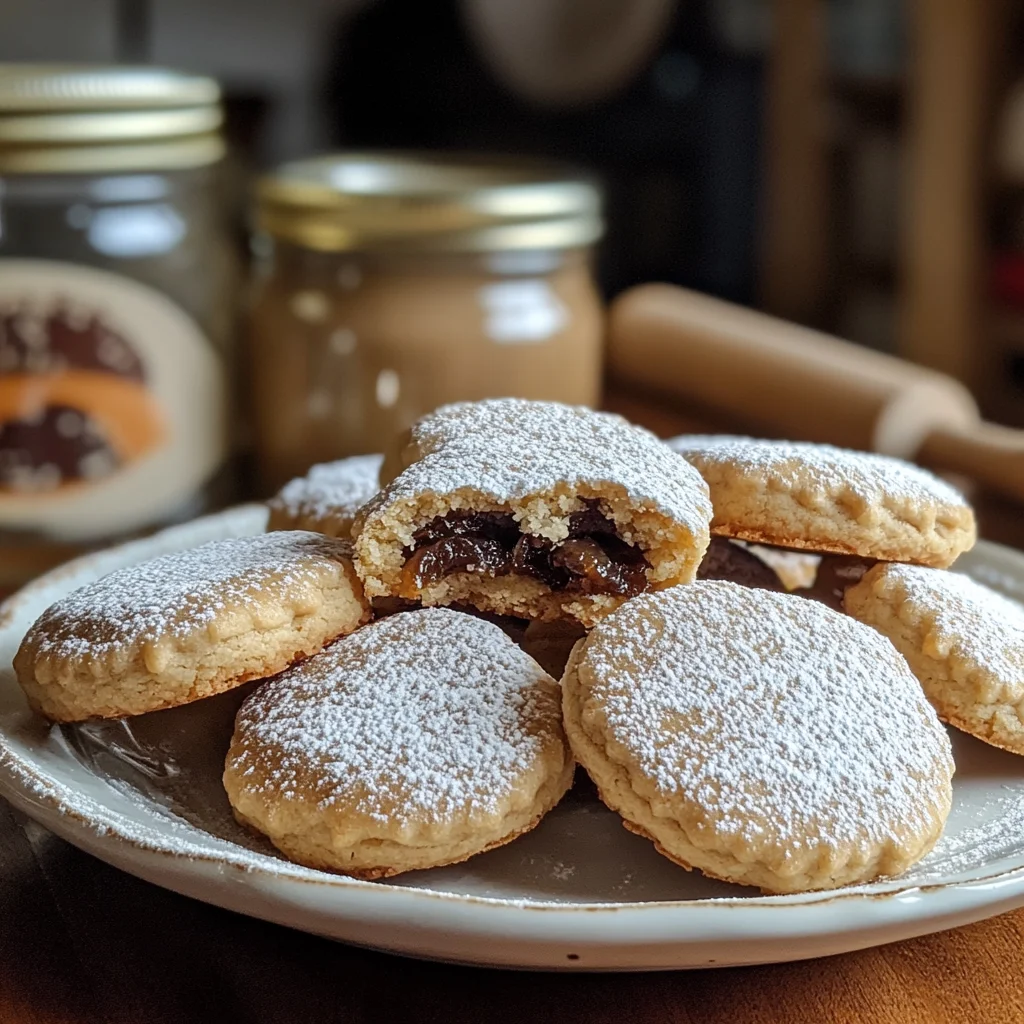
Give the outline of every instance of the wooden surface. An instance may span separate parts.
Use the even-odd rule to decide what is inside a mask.
[[[325,1021],[435,1024],[464,1021],[648,1024],[862,1024],[1021,1024],[1024,1014],[1024,910],[950,932],[822,960],[771,966],[654,974],[573,975],[506,972],[418,962],[336,944],[198,903],[121,873],[66,844],[0,801],[0,1024],[204,1024],[209,1021],[297,1024]],[[714,426],[620,392],[610,404],[664,434]],[[984,534],[1024,547],[1024,520],[1020,507],[980,498]]]

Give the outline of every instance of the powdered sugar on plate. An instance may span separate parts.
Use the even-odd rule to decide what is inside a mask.
[[[995,816],[981,824],[965,828],[955,834],[943,836],[933,851],[901,877],[901,881],[916,884],[933,883],[1020,854],[1024,829],[1024,796],[1005,800]]]
[[[558,688],[552,679],[495,625],[449,609],[422,609],[377,621],[267,684],[249,698],[239,712],[228,770],[248,792],[268,793],[276,799],[339,809],[386,832],[505,816],[513,802],[547,781],[541,762],[565,764]]]

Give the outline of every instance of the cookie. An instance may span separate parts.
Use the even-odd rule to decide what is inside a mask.
[[[709,540],[710,504],[705,483],[652,434],[613,415],[553,403],[500,399],[445,407],[415,424],[401,461],[406,467],[361,512],[353,528],[357,568],[369,597],[401,596],[430,605],[468,604],[483,610],[531,619],[573,618],[588,626],[637,593],[692,581]]]
[[[268,502],[269,512],[268,530],[307,530],[333,537],[349,537],[356,513],[379,490],[379,474],[383,460],[382,455],[365,455],[346,458],[333,462],[314,465],[305,476],[294,479],[287,484]]]
[[[668,858],[714,877],[779,893],[834,888],[900,874],[935,845],[950,809],[953,764],[948,737],[903,658],[884,637],[848,617],[804,598],[721,582],[700,582],[638,597],[596,626],[574,651],[562,681],[566,730],[575,756],[595,782],[605,803],[622,816],[628,828],[650,838]]]
[[[905,657],[939,716],[950,724],[990,744],[1020,754],[1024,754],[1024,607],[962,574],[905,565],[878,565],[867,573],[860,583],[846,591],[845,608],[850,615],[885,635]]]
[[[370,879],[457,862],[510,841],[533,828],[572,785],[573,763],[563,733],[557,683],[494,624],[448,609],[420,609],[375,622],[258,689],[240,708],[226,762],[224,784],[237,819],[265,834],[289,858],[305,865]]]
[[[27,633],[13,662],[19,682],[33,708],[54,721],[69,721],[130,716],[187,703],[228,690],[247,681],[272,676],[368,620],[370,613],[352,566],[350,544],[305,532],[281,532],[217,541],[118,570],[69,594],[46,610]]]
[[[975,543],[976,531],[973,511],[959,492],[927,471],[898,459],[823,445],[695,435],[671,438],[667,443],[699,471],[709,485],[714,511],[711,533],[778,547],[946,567]]]

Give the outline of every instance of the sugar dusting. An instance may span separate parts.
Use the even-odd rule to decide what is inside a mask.
[[[916,884],[936,883],[952,876],[973,871],[984,865],[994,864],[1005,858],[1020,856],[1024,831],[1024,795],[1004,801],[997,815],[981,824],[963,829],[952,835],[944,835],[930,854],[901,876],[901,881]]]
[[[120,648],[166,637],[181,639],[207,627],[228,608],[242,606],[270,586],[284,598],[321,586],[325,570],[336,571],[339,560],[350,557],[350,543],[300,531],[281,532],[211,541],[193,549],[167,554],[143,563],[119,569],[76,590],[47,608],[27,635],[36,640],[38,654],[71,658],[117,652]]]
[[[817,486],[825,490],[852,492],[865,501],[873,503],[906,502],[941,502],[961,508],[968,507],[963,495],[950,485],[927,471],[906,461],[874,453],[862,452],[821,444],[753,439],[728,435],[683,435],[666,440],[666,444],[699,470],[729,466],[740,472],[770,475],[787,488],[806,486],[806,473],[812,472]]]
[[[920,615],[926,628],[924,652],[935,658],[952,658],[966,663],[968,669],[982,669],[998,679],[1003,691],[1000,699],[1015,702],[1024,698],[1024,606],[963,574],[917,566],[892,563],[886,566],[874,586],[890,593],[894,591],[911,605],[916,615]]]
[[[312,466],[305,476],[292,479],[268,504],[273,508],[279,509],[293,519],[318,519],[334,514],[350,517],[379,490],[379,475],[383,459],[382,454],[356,456]]]
[[[909,668],[887,639],[848,618],[804,598],[707,581],[638,597],[592,631],[583,655],[593,687],[584,705],[605,718],[611,745],[621,745],[663,797],[704,809],[717,835],[732,835],[757,848],[779,846],[801,851],[897,841],[908,832],[931,827],[945,782],[953,767],[949,740]]]
[[[391,616],[358,631],[257,690],[240,709],[229,767],[250,792],[270,793],[275,799],[339,808],[390,829],[468,821],[505,811],[516,786],[561,739],[561,716],[557,685],[495,625],[449,609],[425,609]]]
[[[420,457],[391,483],[369,506],[374,510],[427,493],[447,494],[470,488],[499,504],[559,488],[588,485],[597,490],[607,487],[626,493],[635,506],[672,517],[695,535],[705,532],[712,513],[707,488],[698,472],[689,469],[650,432],[616,415],[554,403],[507,398],[445,406],[423,419],[413,429],[412,439]]]

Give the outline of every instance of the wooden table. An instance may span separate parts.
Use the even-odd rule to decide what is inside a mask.
[[[120,1024],[197,1024],[207,1021],[302,1024],[321,1021],[445,1024],[455,1021],[529,1021],[708,1024],[875,1024],[1021,1024],[1024,1020],[1024,910],[949,932],[828,959],[773,966],[634,975],[545,974],[509,972],[423,963],[340,945],[195,902],[126,875],[73,848],[0,802],[0,1024]],[[985,534],[1024,547],[1024,520],[1019,509],[982,499],[979,504]],[[666,432],[693,425],[670,413],[639,408],[623,399],[617,406]]]

